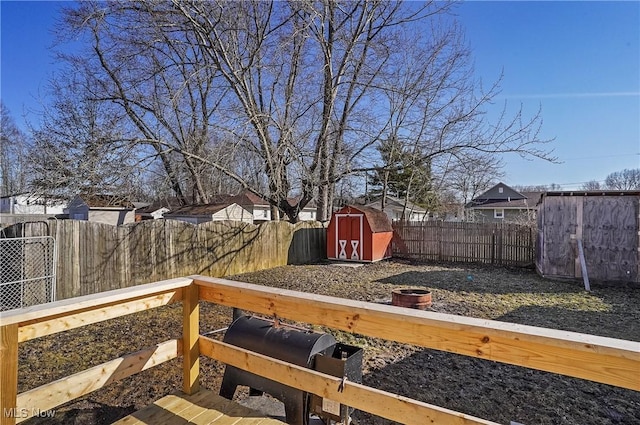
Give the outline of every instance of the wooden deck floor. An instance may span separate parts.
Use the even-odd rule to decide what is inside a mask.
[[[180,393],[168,395],[151,405],[115,422],[118,425],[143,425],[175,425],[179,424],[198,425],[287,425],[282,422],[265,416],[261,413],[248,408],[226,399],[210,391],[202,389],[191,396]]]

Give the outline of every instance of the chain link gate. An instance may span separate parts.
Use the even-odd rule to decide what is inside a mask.
[[[0,311],[15,309],[55,301],[55,270],[57,254],[55,239],[49,235],[40,237],[8,238],[0,238]]]

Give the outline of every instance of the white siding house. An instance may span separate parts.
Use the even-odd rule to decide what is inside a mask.
[[[252,214],[254,224],[258,224],[272,220],[271,211],[271,206],[266,200],[248,191],[235,195],[218,195],[212,198],[212,204],[222,204],[235,203],[246,209]],[[316,206],[311,202],[300,211],[298,218],[302,221],[316,220]],[[291,206],[295,204],[298,199],[287,199]]]
[[[316,207],[312,207],[306,206],[306,207],[302,209],[299,213],[298,217],[300,221],[315,221],[316,219],[316,214],[317,210]]]
[[[235,203],[229,204],[209,204],[185,206],[164,215],[164,219],[172,219],[187,222],[194,224],[198,224],[211,221],[232,220],[253,223],[253,216],[249,210]]]
[[[120,197],[109,195],[78,195],[70,202],[66,212],[69,216],[69,219],[82,220],[102,223],[116,225],[131,223],[135,221],[135,209],[132,203]]]
[[[66,206],[65,202],[57,199],[51,199],[38,195],[25,193],[1,197],[0,200],[0,213],[7,214],[14,214],[19,215],[23,214],[27,215],[40,214],[48,214],[52,215],[59,214],[63,214],[64,210]]]
[[[395,221],[404,219],[410,221],[424,221],[427,217],[427,211],[423,208],[416,205],[408,201],[405,209],[405,202],[395,197],[387,196],[386,199],[384,211],[390,220]],[[366,206],[381,210],[382,202],[380,198],[376,200],[366,204]]]

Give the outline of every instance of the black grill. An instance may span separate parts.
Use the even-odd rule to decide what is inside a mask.
[[[332,356],[336,345],[335,338],[329,334],[302,330],[290,326],[251,316],[241,316],[234,321],[228,329],[223,340],[224,342],[294,364],[309,368],[314,368],[317,354]],[[220,395],[231,400],[238,385],[249,386],[251,395],[259,394],[265,392],[284,403],[286,418],[287,423],[294,425],[308,425],[310,410],[310,398],[308,393],[282,384],[232,366],[226,366],[220,391]]]
[[[316,356],[315,366],[315,370],[337,377],[343,377],[352,382],[362,383],[362,371],[363,351],[361,348],[339,343],[337,343],[332,353],[328,355],[321,354]],[[348,407],[312,394],[311,397],[311,412],[323,418],[328,419],[347,424],[352,410]]]

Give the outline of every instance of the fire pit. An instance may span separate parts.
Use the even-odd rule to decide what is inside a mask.
[[[432,296],[430,290],[419,288],[406,288],[404,289],[394,289],[392,292],[392,305],[397,306],[425,310],[431,306],[432,302]]]

